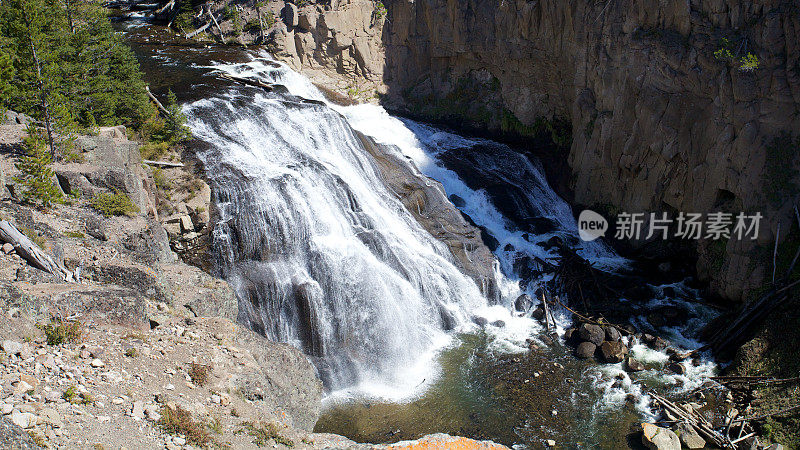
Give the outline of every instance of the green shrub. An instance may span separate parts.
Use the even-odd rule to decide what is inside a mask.
[[[205,446],[211,441],[211,437],[202,424],[193,420],[190,412],[179,406],[173,408],[169,406],[165,406],[160,410],[161,417],[157,424],[167,433],[175,435],[184,435],[189,443],[201,446]]]
[[[268,445],[270,440],[272,440],[276,443],[290,447],[294,447],[294,442],[281,434],[276,424],[272,423],[261,423],[257,424],[252,422],[245,422],[243,425],[243,431],[254,438],[253,443],[260,447],[264,447]]]
[[[139,208],[131,200],[127,195],[117,190],[114,194],[106,193],[100,193],[94,196],[90,203],[92,207],[107,217],[113,216],[132,215],[139,211]]]
[[[375,2],[373,13],[373,17],[377,20],[381,20],[380,19],[386,16],[387,11],[382,1],[379,0]]]
[[[79,321],[67,321],[60,319],[51,319],[50,323],[43,325],[36,325],[45,333],[47,344],[53,346],[65,343],[74,343],[79,342],[83,332],[82,325]]]
[[[738,69],[743,72],[752,72],[758,68],[760,64],[759,58],[754,54],[750,52],[737,59],[738,49],[735,54],[732,50],[732,43],[726,38],[722,38],[720,41],[720,47],[714,53],[714,55],[717,60],[726,61],[734,65],[738,63]]]

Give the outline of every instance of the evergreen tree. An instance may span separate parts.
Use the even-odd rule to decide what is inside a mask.
[[[29,136],[25,141],[27,155],[21,158],[15,167],[22,173],[14,179],[26,188],[22,195],[25,201],[37,204],[44,208],[48,208],[54,203],[63,203],[63,195],[53,182],[54,171],[50,168],[51,159],[44,140],[39,130],[30,125],[27,130]]]
[[[6,91],[0,100],[0,106],[29,114],[53,126],[53,139],[62,140],[85,127],[125,124],[138,128],[155,113],[155,109],[147,97],[137,60],[131,50],[113,30],[103,8],[94,1],[83,0],[1,0],[0,5],[0,90],[5,86]],[[4,60],[10,60],[10,80],[6,82],[3,74]]]

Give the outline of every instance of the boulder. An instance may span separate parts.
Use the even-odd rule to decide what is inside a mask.
[[[608,326],[610,327],[605,328],[606,340],[609,341],[620,341],[621,339],[621,334],[618,329],[612,326]]]
[[[24,429],[30,428],[34,427],[37,423],[37,417],[35,414],[27,412],[21,412],[15,409],[10,416],[12,423]]]
[[[686,372],[686,368],[683,364],[677,363],[673,363],[668,365],[669,370],[670,370],[675,373],[680,375],[684,375]]]
[[[532,307],[533,301],[530,296],[526,294],[522,294],[516,299],[514,304],[517,311],[526,312]]]
[[[639,372],[644,370],[645,368],[643,364],[634,358],[630,356],[629,355],[626,361],[626,370],[629,372]]]
[[[32,437],[21,428],[12,422],[10,418],[6,416],[0,416],[0,448],[11,449],[17,449],[21,450],[26,449],[40,449],[41,447],[35,443]]]
[[[568,345],[577,346],[581,342],[576,328],[570,328],[565,331],[564,336],[565,341]]]
[[[605,340],[605,332],[602,327],[593,324],[589,324],[583,323],[578,329],[578,335],[581,340],[590,342],[597,346],[601,345]]]
[[[678,424],[676,430],[681,442],[683,446],[689,449],[702,449],[706,447],[706,442],[693,427],[686,423],[684,422]]]
[[[4,340],[2,343],[2,348],[5,353],[11,355],[15,355],[21,353],[23,347],[21,343],[11,340]]]
[[[628,353],[628,349],[621,341],[606,341],[601,344],[600,348],[604,361],[611,363],[618,363],[623,361]]]
[[[678,436],[672,431],[668,429],[659,427],[653,424],[647,423],[642,423],[642,444],[646,447],[652,450],[681,450],[681,445]]]
[[[543,321],[545,316],[545,312],[541,304],[539,304],[533,310],[531,314],[531,317],[539,321]]]
[[[575,355],[579,358],[585,359],[593,357],[596,351],[597,347],[594,343],[586,341],[588,342],[581,342],[577,347],[575,351]]]

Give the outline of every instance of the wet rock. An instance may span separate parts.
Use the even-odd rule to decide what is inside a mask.
[[[564,336],[565,342],[570,345],[575,345],[577,344],[578,336],[577,329],[575,328],[570,328],[565,331]]]
[[[621,335],[619,331],[614,327],[610,326],[606,328],[605,329],[606,340],[611,341],[617,341],[621,340]]]
[[[544,217],[530,217],[525,220],[524,223],[528,228],[529,232],[535,235],[540,235],[550,233],[556,230],[557,226],[556,222],[551,219]]]
[[[605,332],[600,326],[592,324],[588,324],[584,323],[578,329],[578,335],[581,340],[590,342],[597,346],[601,345],[605,339]]]
[[[623,361],[628,353],[628,349],[621,341],[606,341],[601,344],[600,348],[604,361],[611,363],[617,363]]]
[[[453,194],[452,194],[447,197],[456,208],[462,208],[466,206],[466,201],[461,197],[457,195]]]
[[[474,318],[473,316],[473,322],[478,325],[478,326],[483,327],[488,324],[488,320],[486,318],[482,317],[475,316]]]
[[[630,356],[629,355],[626,361],[626,370],[630,372],[639,372],[644,370],[645,368],[643,364],[634,358]]]
[[[501,320],[496,320],[491,323],[491,325],[500,328],[505,327],[505,321]]]
[[[642,337],[642,341],[652,349],[660,351],[665,349],[669,344],[667,341],[660,337],[655,336],[645,333]]]
[[[577,347],[575,351],[575,355],[579,358],[585,359],[593,357],[596,351],[597,347],[594,343],[590,342],[581,342]]]
[[[527,312],[533,305],[533,301],[530,296],[526,294],[521,294],[515,301],[515,309],[518,311]]]
[[[677,363],[673,363],[668,365],[668,369],[675,373],[680,375],[684,375],[686,372],[686,368],[683,364]]]
[[[681,445],[678,436],[672,431],[668,429],[659,427],[653,424],[647,423],[642,423],[642,444],[646,447],[652,450],[681,450]]]
[[[543,321],[545,316],[545,312],[542,305],[540,304],[536,306],[536,308],[531,312],[531,317],[539,321]]]
[[[693,427],[684,422],[678,424],[676,430],[682,444],[689,449],[701,449],[705,448],[706,442]]]

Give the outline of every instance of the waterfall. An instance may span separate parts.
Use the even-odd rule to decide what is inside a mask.
[[[473,311],[487,303],[474,282],[458,270],[447,247],[424,230],[384,184],[378,170],[344,116],[324,102],[320,93],[305,79],[285,67],[259,57],[246,64],[216,65],[215,69],[286,86],[269,92],[252,87],[234,86],[224,93],[185,106],[194,137],[209,144],[199,153],[211,184],[219,219],[212,235],[218,267],[239,295],[239,320],[274,340],[292,343],[311,356],[329,390],[367,384],[409,389],[426,378],[432,351],[448,343],[448,329],[468,326]]]

